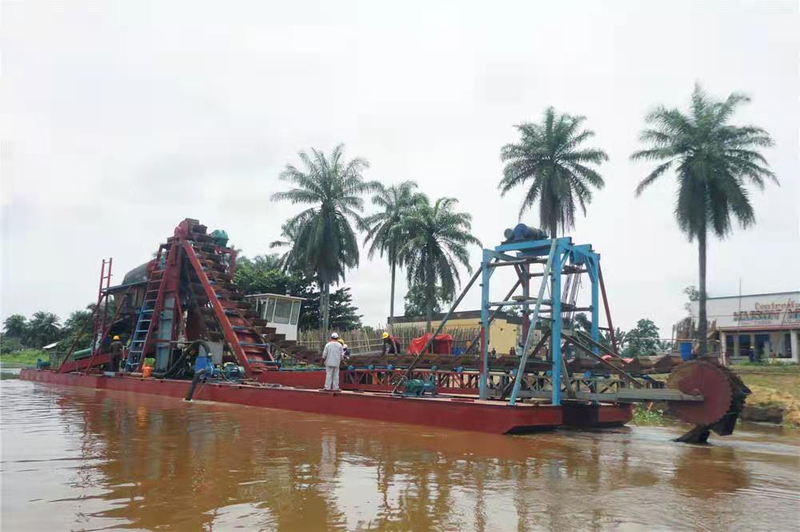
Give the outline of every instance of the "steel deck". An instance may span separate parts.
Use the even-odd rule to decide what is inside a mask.
[[[193,398],[201,400],[392,422],[432,426],[449,429],[485,432],[498,434],[521,433],[552,429],[565,425],[586,427],[599,426],[620,426],[630,421],[632,411],[629,405],[570,405],[554,406],[543,402],[518,404],[512,407],[505,402],[478,399],[464,396],[408,397],[379,392],[352,391],[328,392],[320,390],[258,384],[208,382],[198,386]],[[57,373],[47,370],[23,369],[21,379],[44,383],[184,398],[190,385],[190,381],[120,376]]]

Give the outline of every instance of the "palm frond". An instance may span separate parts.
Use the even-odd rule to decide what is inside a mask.
[[[635,195],[638,196],[659,177],[665,173],[669,169],[673,163],[673,161],[668,161],[658,166],[644,179],[638,184],[635,191]]]

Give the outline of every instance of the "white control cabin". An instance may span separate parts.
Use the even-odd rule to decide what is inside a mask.
[[[285,340],[292,340],[296,341],[298,337],[298,324],[301,305],[304,298],[293,296],[268,293],[248,295],[244,297],[253,303],[256,310],[261,318],[267,321],[269,327],[274,327],[277,333],[285,335]]]

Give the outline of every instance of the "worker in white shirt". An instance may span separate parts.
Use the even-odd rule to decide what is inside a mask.
[[[326,370],[325,390],[330,391],[339,391],[339,370],[344,351],[342,345],[338,340],[340,336],[335,332],[331,334],[330,341],[325,345],[322,356]]]

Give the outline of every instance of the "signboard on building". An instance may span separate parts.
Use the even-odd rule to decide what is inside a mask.
[[[707,316],[709,321],[715,321],[718,329],[751,329],[780,328],[791,329],[800,328],[800,292],[786,292],[782,293],[711,298],[707,299]],[[692,307],[693,316],[697,317],[698,307],[697,302],[693,302]]]

